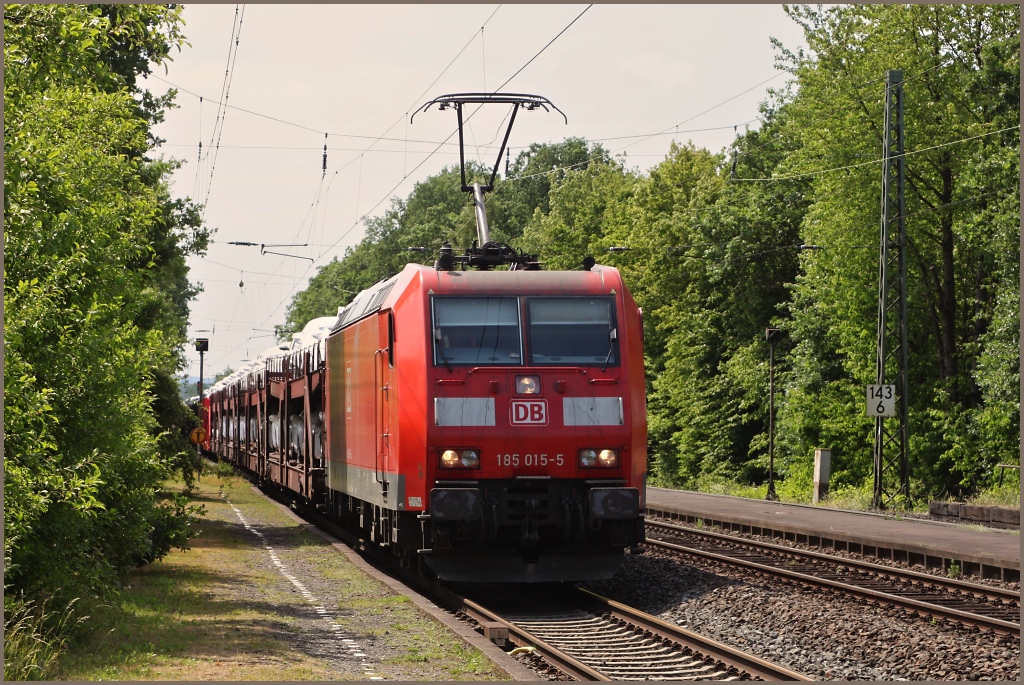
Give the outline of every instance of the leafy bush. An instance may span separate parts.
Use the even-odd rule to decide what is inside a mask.
[[[7,5],[4,14],[5,118],[4,218],[5,222],[4,335],[5,433],[5,584],[20,597],[47,597],[52,606],[68,606],[78,597],[110,593],[129,570],[187,544],[188,524],[197,513],[178,502],[162,503],[161,485],[177,468],[187,479],[194,465],[187,459],[180,433],[192,419],[167,383],[184,361],[181,350],[193,287],[188,284],[185,256],[204,251],[208,238],[192,202],[170,198],[166,180],[176,163],[146,158],[153,144],[150,127],[170,100],[137,90],[134,79],[180,44],[180,7],[151,5]]]

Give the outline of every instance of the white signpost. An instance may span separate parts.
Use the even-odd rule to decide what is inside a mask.
[[[868,416],[875,417],[892,417],[896,416],[896,396],[894,384],[876,385],[867,385],[866,408],[866,412]]]

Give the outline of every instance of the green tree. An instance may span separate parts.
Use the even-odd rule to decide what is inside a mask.
[[[542,215],[550,212],[549,199],[552,188],[571,172],[586,169],[590,163],[606,164],[610,162],[610,155],[600,144],[590,144],[584,139],[572,136],[560,143],[546,144],[534,143],[518,154],[510,169],[504,183],[496,183],[495,192],[489,202],[497,208],[494,214],[494,230],[502,241],[516,243],[536,211],[540,210]]]
[[[186,279],[184,256],[205,249],[205,236],[191,203],[171,200],[166,181],[173,164],[143,157],[153,144],[144,97],[139,101],[113,57],[119,42],[161,60],[178,41],[179,9],[162,6],[126,6],[115,10],[77,5],[5,6],[5,288],[5,511],[5,582],[12,591],[70,598],[83,593],[106,594],[128,570],[186,543],[190,514],[179,500],[166,501],[160,487],[175,466],[183,466],[172,435],[162,427],[187,420],[173,384],[161,385],[180,365],[188,301],[194,294]]]
[[[695,487],[710,478],[759,482],[765,474],[767,399],[767,348],[763,341],[764,330],[788,298],[786,284],[795,276],[799,226],[805,204],[799,185],[788,184],[768,189],[735,182],[734,178],[770,170],[783,155],[786,145],[775,138],[775,112],[765,107],[765,127],[737,138],[732,160],[691,146],[672,145],[667,159],[638,184],[625,225],[630,229],[623,242],[632,249],[622,255],[627,281],[645,312],[646,350],[648,361],[651,472],[657,482]]]
[[[814,445],[832,446],[840,473],[852,478],[870,478],[870,422],[863,412],[862,389],[874,376],[879,167],[862,159],[878,157],[882,138],[884,72],[900,68],[906,77],[904,88],[907,149],[907,232],[912,474],[931,492],[971,490],[984,482],[1000,455],[1017,453],[1017,441],[1004,426],[1018,423],[1019,407],[1001,391],[1016,374],[1018,355],[1007,351],[1013,340],[1008,328],[1019,328],[1019,313],[999,304],[999,292],[1019,275],[1019,17],[1010,6],[914,6],[846,6],[827,9],[792,8],[789,13],[803,26],[811,54],[783,54],[800,87],[788,109],[787,135],[800,145],[776,171],[776,177],[810,173],[812,206],[803,223],[803,240],[826,248],[803,260],[804,272],[796,282],[792,312],[795,343],[793,370],[781,423],[786,446],[806,464]],[[989,397],[1000,409],[987,408]]]
[[[335,314],[338,307],[345,305],[360,291],[399,272],[410,262],[433,263],[443,243],[448,240],[457,250],[469,246],[476,238],[475,214],[470,193],[461,192],[461,173],[458,167],[448,167],[416,184],[407,199],[393,198],[390,208],[382,216],[366,218],[366,233],[358,245],[348,249],[341,260],[335,259],[320,268],[305,290],[295,294],[286,311],[286,323],[275,330],[281,340],[300,329],[311,319]],[[485,173],[483,167],[471,161],[467,173],[468,180]],[[487,208],[489,219],[495,211],[489,203]]]
[[[552,184],[549,197],[534,207],[532,217],[525,227],[521,241],[523,249],[539,255],[546,269],[580,269],[584,256],[596,256],[602,263],[608,247],[614,246],[614,235],[621,235],[626,221],[626,208],[636,183],[636,177],[615,161],[593,161],[581,169],[565,171]],[[505,187],[513,185],[518,181],[513,179]]]

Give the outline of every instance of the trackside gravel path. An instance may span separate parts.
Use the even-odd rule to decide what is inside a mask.
[[[204,476],[192,498],[208,510],[189,552],[176,552],[136,573],[123,594],[117,619],[94,617],[95,635],[70,649],[63,661],[63,677],[74,680],[114,679],[119,680],[501,680],[509,677],[480,652],[384,583],[365,574],[346,557],[240,478],[221,479]]]

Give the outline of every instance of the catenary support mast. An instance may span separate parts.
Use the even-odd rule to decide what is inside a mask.
[[[905,201],[903,71],[889,70],[886,75],[880,253],[879,260],[877,348],[876,353],[876,385],[893,384],[896,392],[895,417],[876,416],[874,432],[874,483],[873,506],[879,510],[891,505],[900,498],[909,500],[908,407],[907,366],[907,305]]]

